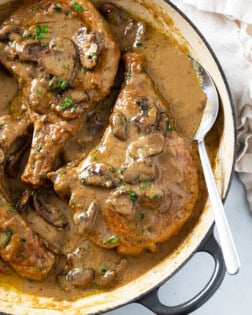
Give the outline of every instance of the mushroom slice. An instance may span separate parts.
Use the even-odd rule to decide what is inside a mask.
[[[57,227],[61,227],[65,226],[68,222],[68,221],[63,211],[64,207],[63,203],[59,205],[58,203],[59,201],[57,197],[53,196],[53,198],[47,194],[47,200],[49,201],[46,201],[42,190],[38,190],[33,193],[33,204],[34,208],[41,216],[43,218],[49,223]],[[54,197],[55,199],[57,198],[57,202],[55,202]]]
[[[45,69],[47,73],[58,78],[62,81],[69,81],[72,77],[77,54],[75,46],[72,40],[65,38],[58,37],[57,39],[52,39],[49,45],[49,49],[46,49],[43,53],[41,59],[41,64]]]
[[[99,61],[100,54],[102,47],[102,42],[101,37],[98,33],[94,32],[89,33],[86,27],[82,27],[82,29],[81,27],[75,36],[74,35],[74,40],[77,46],[79,51],[80,59],[82,66],[86,69],[90,70],[97,66],[97,65]]]
[[[82,233],[83,234],[86,230],[92,226],[95,220],[98,210],[98,204],[94,199],[89,206],[87,210],[88,211],[83,211],[79,212],[74,215],[74,220],[77,225],[78,223],[80,233]]]
[[[151,165],[149,165],[145,162],[132,162],[125,170],[122,175],[123,180],[127,183],[132,184],[134,185],[147,180],[150,181],[154,179],[157,175],[157,168]]]
[[[134,202],[136,198],[136,197],[135,193],[130,191],[126,189],[121,188],[119,189],[114,191],[110,194],[108,199],[106,201],[106,205],[114,211],[127,217],[131,217],[133,215],[134,209]]]
[[[95,278],[95,273],[94,269],[90,268],[74,268],[69,271],[66,276],[66,280],[70,282],[73,286],[79,287],[83,289],[84,289],[90,286],[94,280]]]
[[[129,156],[135,160],[142,161],[149,157],[157,155],[161,153],[162,153],[165,143],[165,139],[163,135],[158,132],[156,132],[151,134],[142,136],[135,141],[130,144],[128,148],[128,152]]]
[[[108,188],[115,187],[119,184],[119,180],[113,167],[110,165],[103,163],[92,163],[85,167],[82,171],[82,168],[79,173],[79,177],[82,182],[88,185],[92,185],[105,187]]]
[[[110,117],[110,122],[113,134],[119,139],[125,141],[127,138],[127,122],[126,118],[124,114],[120,112],[114,112]]]

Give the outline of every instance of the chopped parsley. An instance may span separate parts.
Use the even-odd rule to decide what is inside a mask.
[[[103,23],[108,23],[107,19],[103,16],[102,15],[102,19]]]
[[[120,241],[120,237],[118,235],[114,235],[112,236],[111,237],[111,238],[105,242],[105,244],[110,245],[112,245],[118,243]]]
[[[42,171],[39,175],[40,180],[41,179],[44,179],[45,177],[45,175]]]
[[[56,4],[54,7],[54,11],[60,13],[62,11],[62,7],[60,5]]]
[[[40,152],[42,150],[42,146],[41,145],[37,145],[35,148],[37,152]]]
[[[65,90],[68,86],[68,82],[66,81],[62,81],[58,78],[54,76],[49,82],[49,86],[53,91],[55,87],[60,88],[58,89]]]
[[[117,170],[113,167],[109,168],[109,170],[111,173],[115,173],[116,171]]]
[[[142,65],[141,72],[143,73],[147,73],[147,68],[143,66]]]
[[[14,213],[15,211],[14,207],[10,204],[9,203],[8,208],[11,213]]]
[[[71,108],[74,108],[73,99],[69,97],[66,97],[63,104],[60,105],[60,107],[63,111],[64,110]]]
[[[125,121],[123,120],[121,120],[119,124],[121,125],[119,126],[125,126]]]
[[[140,47],[143,46],[143,43],[139,42],[136,42],[136,47]]]
[[[1,130],[4,130],[7,126],[7,124],[2,124],[0,127]]]
[[[45,42],[40,44],[42,45],[40,46],[45,47],[49,45],[49,44]]]
[[[6,242],[5,246],[8,244],[13,234],[13,231],[9,229],[8,228],[5,232],[6,238]]]
[[[33,37],[33,35],[31,34],[27,34],[22,37],[25,39],[32,39]]]
[[[40,40],[44,39],[47,33],[48,33],[48,29],[49,29],[47,25],[37,25],[35,28],[35,37],[34,37],[35,39]]]
[[[127,168],[125,167],[121,167],[120,169],[120,173],[123,174],[125,172]]]
[[[65,12],[65,15],[68,16],[69,16],[70,12],[70,10],[68,8]]]
[[[140,219],[143,220],[144,220],[145,216],[145,214],[144,213],[140,213]]]
[[[156,201],[158,198],[158,194],[154,194],[153,199],[154,200]]]
[[[57,85],[60,89],[65,90],[68,86],[68,82],[66,81],[59,81],[58,79],[57,84]]]
[[[168,133],[169,132],[173,131],[173,128],[171,124],[169,124],[167,128]]]
[[[108,268],[106,266],[102,266],[104,267],[101,267],[101,273],[104,274],[108,271]]]
[[[43,91],[38,89],[36,92],[38,93],[36,94],[42,95],[43,93]]]
[[[151,183],[151,179],[148,178],[144,180],[144,183],[139,186],[139,188],[141,191],[145,190],[150,189],[150,188],[152,184]]]
[[[131,71],[127,71],[125,74],[124,83],[124,85],[127,85],[129,82],[132,76],[132,75]]]
[[[135,201],[136,200],[136,196],[135,192],[131,191],[129,194],[129,196],[130,200]]]
[[[1,207],[4,203],[1,199],[0,201],[0,205]]]
[[[91,52],[89,55],[89,57],[97,57],[98,56],[97,52]]]
[[[87,70],[88,69],[84,66],[81,67],[81,72],[85,73]]]
[[[72,7],[75,11],[83,13],[81,12],[84,12],[84,10],[82,6],[78,3],[77,2],[73,2],[72,5]]]
[[[20,257],[23,259],[26,259],[27,257],[25,253],[20,253]]]

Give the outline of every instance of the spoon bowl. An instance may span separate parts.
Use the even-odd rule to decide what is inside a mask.
[[[225,213],[222,201],[216,185],[215,179],[212,171],[204,141],[206,134],[210,131],[214,124],[218,115],[219,109],[219,100],[217,90],[213,81],[210,75],[206,69],[190,56],[191,60],[200,80],[201,86],[206,96],[206,101],[199,127],[194,136],[194,141],[197,141],[200,158],[207,188],[210,200],[221,247],[227,271],[231,275],[238,273],[240,266],[240,262],[231,232],[229,226]]]

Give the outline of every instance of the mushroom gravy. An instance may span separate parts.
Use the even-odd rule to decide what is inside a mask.
[[[84,8],[77,2],[70,10],[64,1],[38,1],[34,7],[29,4],[21,9],[13,19],[22,21],[21,26],[29,30],[25,35],[29,44],[34,45],[24,57],[24,48],[17,52],[19,62],[25,64],[25,73],[36,71],[33,67],[37,57],[43,59],[43,66],[50,75],[42,76],[38,71],[39,80],[33,81],[30,99],[31,105],[27,105],[27,101],[17,90],[17,83],[5,70],[1,69],[1,89],[6,96],[1,98],[1,130],[14,130],[20,121],[18,142],[13,141],[14,147],[5,149],[7,156],[4,179],[9,189],[10,204],[14,205],[28,226],[38,237],[42,245],[55,255],[56,263],[46,278],[41,281],[27,280],[19,276],[3,262],[0,261],[0,285],[7,285],[39,296],[51,296],[57,299],[69,299],[124,284],[141,275],[170,253],[196,222],[205,200],[205,191],[200,172],[196,147],[190,143],[199,123],[205,98],[192,65],[184,50],[150,25],[104,1],[96,1],[97,6],[103,16],[102,21],[105,29],[110,27],[121,50],[125,55],[124,65],[119,66],[115,81],[111,70],[114,66],[109,59],[112,55],[117,59],[116,49],[109,53],[107,58],[99,48],[99,39],[92,40],[92,36],[83,30],[75,35],[75,45],[79,47],[83,38],[91,42],[85,49],[92,47],[91,57],[86,59],[80,52],[78,67],[60,58],[63,53],[60,44],[54,38],[63,38],[68,49],[69,60],[77,58],[66,38],[72,38],[83,26],[79,16]],[[144,95],[161,99],[158,109],[159,125],[150,128],[144,114],[139,115],[137,122],[142,134],[147,134],[150,142],[152,134],[162,143],[164,137],[168,137],[169,141],[174,141],[180,136],[186,144],[186,150],[183,143],[178,151],[189,152],[196,162],[195,168],[199,174],[199,181],[192,211],[183,223],[183,229],[179,226],[168,241],[161,244],[168,236],[158,238],[157,244],[135,245],[139,249],[131,253],[127,252],[127,246],[117,252],[116,246],[121,237],[116,229],[109,238],[100,242],[93,232],[100,228],[97,224],[89,236],[86,225],[82,234],[75,221],[84,216],[82,212],[75,210],[79,195],[85,193],[88,200],[94,191],[97,200],[103,200],[104,189],[116,184],[110,179],[117,180],[116,175],[126,183],[127,200],[121,199],[128,212],[128,203],[141,202],[151,208],[155,208],[159,198],[163,202],[161,192],[151,183],[156,176],[154,166],[151,171],[144,166],[143,173],[148,175],[142,179],[125,179],[130,166],[125,167],[120,159],[121,153],[116,154],[115,140],[111,135],[111,131],[116,138],[126,141],[127,147],[133,143],[125,139],[136,132],[130,125],[127,130],[123,127],[136,116],[134,112],[124,108],[126,90],[133,86],[136,91],[143,89],[142,78],[150,90],[154,89],[154,96],[147,91]],[[71,135],[56,141],[44,155],[48,156],[53,148],[60,153],[56,156],[46,173],[39,171],[31,182],[30,169],[27,176],[22,175],[33,154],[32,165],[40,160],[39,153],[44,154],[44,146],[37,139],[48,144],[47,134],[51,129],[45,129],[44,138],[35,137],[33,127],[48,110],[45,103],[54,100],[54,111],[49,120],[52,125],[58,124],[58,114]],[[155,233],[145,227],[146,220],[154,220],[151,211],[145,213],[140,207],[137,213],[138,219],[130,229],[136,236],[139,227],[140,235]],[[115,157],[108,171],[102,169],[103,174],[109,174],[105,182],[93,182],[97,172],[92,169],[92,163],[100,164],[109,156]],[[82,89],[89,92],[87,97],[88,109],[78,111],[78,96],[72,92],[69,86],[79,90],[82,83]],[[97,95],[93,92],[94,87],[82,82],[81,75],[87,73],[101,87]],[[64,65],[67,73],[70,67],[76,73],[78,80],[68,77],[62,69],[56,69],[51,65],[58,61]],[[219,130],[210,136],[212,162],[218,144]],[[75,191],[76,186],[75,177],[77,173],[80,178],[88,189]],[[158,164],[163,165],[173,162],[164,155],[159,156]],[[19,86],[26,91],[29,80],[20,83],[20,73],[16,74]],[[143,113],[146,109],[146,99],[142,99],[138,101]],[[15,31],[11,40],[18,43],[20,34]],[[33,114],[31,123],[26,115],[28,106]],[[82,161],[91,161],[90,167],[78,166]],[[146,194],[153,189],[152,202],[146,199]],[[97,207],[90,199],[90,214]],[[108,80],[112,87],[109,93],[104,86]],[[37,41],[41,42],[39,46],[39,57],[32,54],[38,48]],[[138,172],[144,161],[140,161],[133,173]],[[52,90],[47,91],[44,83],[47,79]],[[25,253],[19,252],[21,262],[27,258]],[[75,171],[64,181],[70,169]],[[118,201],[121,196],[118,191],[114,198]],[[46,52],[47,46],[57,53]],[[117,108],[121,109],[123,116],[118,116]],[[142,69],[135,69],[133,64],[139,64]],[[57,44],[49,42],[52,35]],[[109,65],[103,66],[103,56]],[[77,122],[74,126],[68,126],[71,121]],[[154,88],[149,78],[148,73],[155,84]],[[135,146],[140,147],[139,141],[135,140]],[[168,112],[169,120],[162,114]],[[109,40],[114,41],[107,30]],[[9,70],[15,73],[16,67],[13,71],[12,64]],[[162,130],[160,121],[166,128]],[[106,154],[106,146],[110,148]],[[37,29],[34,25],[41,25]],[[132,173],[127,175],[132,178]],[[4,140],[8,141],[7,135]]]

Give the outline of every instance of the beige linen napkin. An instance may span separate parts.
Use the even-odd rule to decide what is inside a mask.
[[[251,211],[252,211],[252,36],[248,34],[252,31],[252,26],[248,26],[248,22],[252,24],[252,0],[172,0],[172,2],[182,10],[193,22],[200,30],[214,50],[222,66],[229,83],[235,107],[238,132],[238,139],[237,144],[238,153],[235,168],[239,175],[239,177],[245,186],[248,200]]]

